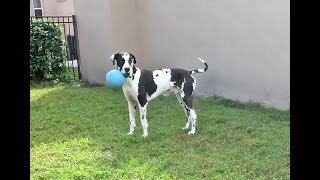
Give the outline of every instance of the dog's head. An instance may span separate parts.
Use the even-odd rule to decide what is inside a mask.
[[[133,71],[134,64],[136,64],[136,60],[133,54],[132,54],[128,52],[116,52],[118,53],[114,53],[110,58],[114,66],[116,62],[118,67],[118,68],[125,77],[128,77],[132,75]]]

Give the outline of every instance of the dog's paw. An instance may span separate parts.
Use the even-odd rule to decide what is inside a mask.
[[[133,135],[133,132],[129,132],[129,133],[126,134],[128,135]]]
[[[146,138],[148,135],[149,134],[144,134],[140,137]]]
[[[182,130],[185,130],[189,128],[190,127],[183,127]]]
[[[195,131],[192,131],[192,130],[187,133],[189,134],[195,134]]]

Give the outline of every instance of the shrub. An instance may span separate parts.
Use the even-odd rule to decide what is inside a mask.
[[[59,25],[43,19],[39,18],[40,19],[32,19],[30,22],[30,76],[31,80],[43,80],[47,78],[56,78],[66,70],[64,61],[66,60],[62,29]]]

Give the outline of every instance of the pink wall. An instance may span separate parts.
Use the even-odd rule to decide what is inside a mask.
[[[74,15],[74,13],[73,0],[42,0],[43,4],[43,8],[44,16],[67,16]]]
[[[225,98],[239,100],[243,102],[253,101],[262,103],[264,105],[286,110],[290,108],[290,0],[158,0],[74,0],[75,13],[78,19],[79,41],[81,57],[81,66],[83,77],[91,83],[104,83],[105,72],[113,68],[112,64],[107,63],[107,59],[116,51],[131,51],[136,57],[138,67],[148,69],[168,68],[172,67],[187,69],[201,68],[203,66],[195,58],[200,57],[207,61],[209,68],[207,73],[196,75],[197,83],[196,94],[206,96],[221,96]]]
[[[42,4],[43,12],[43,16],[69,16],[74,15],[74,11],[73,0],[41,0]],[[34,15],[33,4],[33,0],[30,0],[30,16],[32,16]]]

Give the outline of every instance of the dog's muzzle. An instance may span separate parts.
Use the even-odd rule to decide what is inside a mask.
[[[129,77],[130,75],[130,73],[125,73],[123,74],[125,78]]]
[[[129,74],[130,70],[130,68],[124,68],[125,73],[124,74],[124,75],[126,78],[130,76],[130,72]]]

